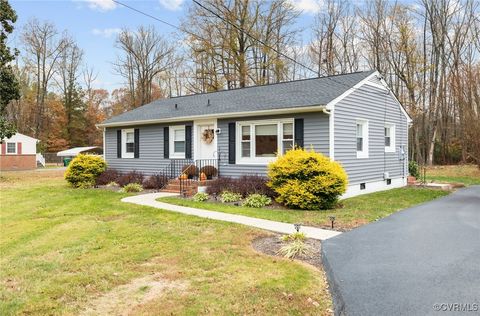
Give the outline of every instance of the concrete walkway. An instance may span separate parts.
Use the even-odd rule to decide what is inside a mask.
[[[200,209],[169,204],[167,203],[156,201],[157,198],[172,196],[178,196],[178,194],[172,193],[162,193],[154,193],[138,195],[124,198],[121,200],[124,202],[153,207],[174,212],[217,220],[235,223],[258,228],[280,233],[289,234],[295,231],[293,224],[286,223],[232,214],[221,212],[204,210]],[[325,240],[340,234],[340,232],[306,226],[302,226],[300,229],[307,237],[320,240]]]

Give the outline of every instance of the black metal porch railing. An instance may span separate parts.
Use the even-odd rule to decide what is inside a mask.
[[[187,165],[183,167],[182,173],[180,174],[179,178],[180,194],[186,196],[186,190],[191,187],[194,182],[210,180],[219,177],[219,159],[198,159]]]

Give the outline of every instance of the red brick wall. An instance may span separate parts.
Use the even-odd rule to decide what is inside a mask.
[[[21,170],[36,169],[36,155],[0,155],[0,170]]]

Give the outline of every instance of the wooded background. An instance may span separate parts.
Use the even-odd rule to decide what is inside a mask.
[[[32,20],[22,30],[20,53],[16,60],[15,72],[20,83],[20,99],[9,103],[7,117],[16,124],[19,131],[42,140],[42,151],[54,151],[80,145],[102,145],[102,133],[94,126],[106,118],[140,106],[158,98],[236,88],[373,69],[379,70],[413,119],[410,135],[410,158],[422,163],[448,164],[466,162],[480,163],[480,6],[478,0],[424,0],[409,4],[382,0],[368,1],[356,6],[355,1],[325,0],[311,28],[312,37],[308,43],[302,43],[302,29],[296,28],[299,13],[288,0],[257,1],[253,0],[208,0],[189,4],[188,13],[179,25],[176,38],[166,38],[157,31],[158,22],[145,16],[145,25],[136,29],[125,29],[117,36],[115,48],[119,57],[112,61],[112,69],[124,79],[125,86],[111,92],[93,87],[97,72],[85,63],[82,50],[67,32],[58,30],[52,22]]]

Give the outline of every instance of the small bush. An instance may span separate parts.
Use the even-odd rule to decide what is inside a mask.
[[[106,185],[112,182],[116,182],[119,177],[120,177],[120,173],[117,170],[113,169],[108,169],[99,175],[99,176],[96,181],[96,184],[99,185]]]
[[[214,177],[217,176],[218,172],[217,168],[213,167],[215,166],[208,165],[206,166],[205,166],[200,169],[200,173],[204,173],[207,177],[208,178]]]
[[[105,185],[108,187],[115,187],[119,186],[118,183],[117,183],[113,181],[111,182],[110,182],[107,184]]]
[[[312,255],[313,251],[312,247],[308,245],[304,242],[299,240],[295,240],[295,241],[289,243],[281,247],[278,252],[281,255],[287,258],[292,259],[296,257],[301,256],[307,257]]]
[[[143,191],[143,187],[140,184],[136,183],[130,183],[126,185],[125,185],[122,190],[124,192],[139,192]]]
[[[185,174],[189,177],[187,178],[192,178],[198,174],[198,169],[195,165],[191,164],[190,165],[186,165],[182,167],[182,174]]]
[[[163,188],[167,185],[168,181],[168,177],[164,175],[160,174],[156,174],[146,178],[143,182],[143,187],[146,189],[150,189],[159,190]]]
[[[410,162],[409,160],[409,173],[412,177],[413,176],[418,179],[419,177],[420,179],[420,172],[418,163],[415,161],[411,160]]]
[[[306,239],[306,235],[302,232],[294,232],[294,233],[282,236],[281,239],[283,242],[287,242],[300,241],[304,242]]]
[[[203,202],[207,200],[208,200],[209,196],[207,193],[199,192],[194,195],[193,200],[196,202]]]
[[[106,167],[106,163],[101,156],[93,155],[82,155],[77,156],[72,160],[67,168],[64,176],[67,181],[74,187],[79,188],[88,188],[94,186],[99,175],[105,171]]]
[[[338,197],[346,191],[347,185],[347,174],[340,164],[331,160],[323,155],[312,150],[308,151],[303,149],[294,149],[289,151],[268,166],[268,175],[270,179],[268,185],[278,194],[277,201],[284,204],[289,207],[303,209],[326,209],[334,207],[338,200]]]
[[[141,172],[134,171],[129,172],[124,174],[121,174],[117,181],[118,184],[123,187],[131,183],[143,184],[144,176]]]
[[[228,203],[240,201],[242,197],[240,194],[227,191],[223,191],[220,197],[220,198],[223,203]]]
[[[271,204],[272,202],[271,198],[267,196],[259,194],[250,194],[245,200],[243,204],[243,206],[255,208],[260,208]]]
[[[221,177],[214,180],[210,181],[207,188],[207,192],[212,195],[215,194],[219,195],[222,191],[228,191],[238,193],[245,197],[251,194],[262,194],[270,197],[274,197],[275,195],[274,191],[267,185],[268,178],[256,175],[246,175],[239,178]]]

